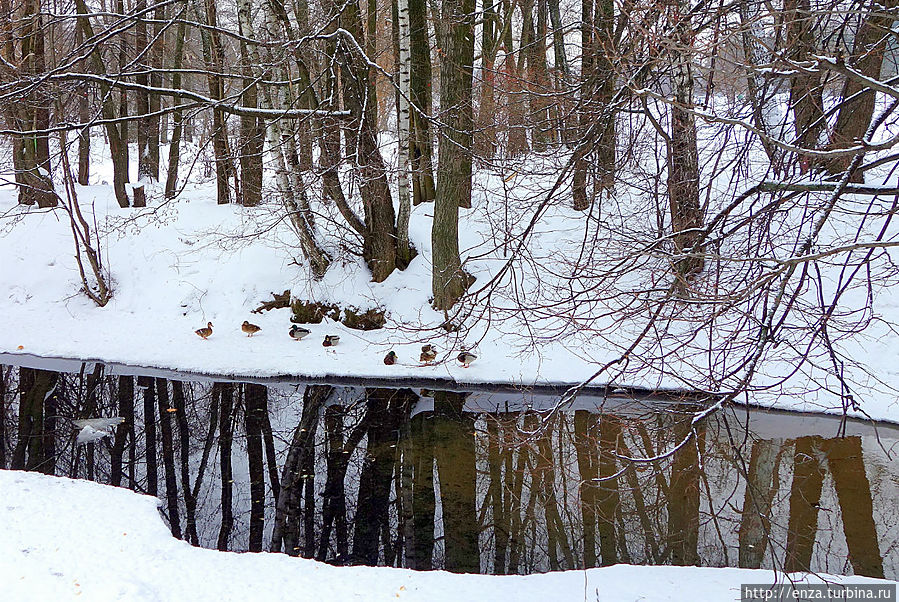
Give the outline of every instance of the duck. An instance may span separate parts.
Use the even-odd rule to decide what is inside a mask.
[[[421,349],[420,360],[423,363],[429,364],[435,360],[437,356],[437,351],[431,344],[423,345]]]
[[[476,355],[468,351],[463,351],[457,356],[457,360],[462,364],[464,368],[468,368],[472,362],[478,359]]]
[[[311,334],[311,331],[305,328],[301,327],[297,325],[293,325],[288,333],[291,338],[298,341],[302,339]]]
[[[213,324],[210,322],[208,322],[206,327],[198,329],[194,332],[200,337],[205,340],[213,333]]]
[[[329,347],[336,346],[341,338],[337,335],[325,335],[322,345],[325,347]]]
[[[258,325],[252,324],[245,320],[241,326],[241,330],[249,337],[256,333],[262,329]]]
[[[396,352],[392,350],[388,352],[383,361],[385,365],[393,365],[397,362],[397,357]]]

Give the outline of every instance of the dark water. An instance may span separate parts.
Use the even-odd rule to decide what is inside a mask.
[[[0,467],[22,468],[110,483],[159,496],[161,513],[176,536],[206,547],[240,551],[275,550],[341,564],[374,564],[485,573],[528,573],[621,563],[759,567],[897,578],[899,530],[899,469],[893,458],[899,438],[895,426],[810,415],[725,409],[690,427],[696,408],[670,401],[617,399],[584,393],[568,406],[556,408],[556,395],[315,384],[214,382],[158,372],[140,377],[120,366],[68,363],[65,373],[2,365],[3,428],[0,432]],[[126,421],[94,444],[76,445],[72,418],[122,416]]]

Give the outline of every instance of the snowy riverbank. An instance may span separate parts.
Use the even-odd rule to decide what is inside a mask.
[[[156,499],[126,490],[89,482],[13,471],[0,471],[0,519],[5,531],[0,540],[0,579],[4,599],[19,602],[54,600],[203,601],[313,599],[319,602],[358,600],[442,601],[509,600],[521,601],[578,600],[624,601],[629,600],[683,600],[686,590],[695,600],[738,600],[740,583],[781,583],[786,577],[766,570],[622,565],[607,568],[520,577],[471,575],[364,567],[337,567],[279,554],[235,554],[196,548],[171,536],[156,510]],[[873,579],[820,576],[832,583],[884,583]]]
[[[300,258],[289,229],[270,208],[248,209],[235,205],[219,207],[199,190],[157,211],[119,210],[106,185],[81,189],[82,204],[94,207],[105,234],[104,257],[113,279],[114,297],[107,307],[97,309],[79,290],[81,286],[72,251],[71,233],[64,212],[32,210],[25,216],[9,217],[18,210],[13,190],[0,190],[0,227],[0,251],[6,259],[0,283],[0,308],[9,327],[0,331],[0,351],[63,358],[84,358],[197,373],[263,377],[286,375],[321,377],[343,375],[380,378],[413,377],[522,384],[580,381],[595,370],[591,362],[557,344],[528,353],[498,333],[491,333],[476,348],[482,357],[467,370],[455,361],[460,343],[451,335],[433,330],[443,317],[429,308],[430,284],[428,207],[419,207],[413,219],[413,238],[423,254],[404,272],[397,272],[383,284],[372,283],[363,265],[356,262],[333,266],[323,282],[313,283],[294,261]],[[326,318],[322,324],[308,326],[313,333],[301,342],[289,339],[290,309],[279,309],[253,315],[252,310],[288,287],[296,297],[363,308],[385,307],[390,318],[385,329],[366,332],[351,330]],[[434,366],[422,366],[418,358],[423,340],[434,343],[441,352]],[[239,327],[246,319],[262,327],[262,331],[249,339]],[[193,333],[211,320],[215,332],[206,342]],[[324,334],[339,334],[339,346],[331,350],[321,347]],[[385,366],[382,359],[391,348],[398,353],[398,364]]]
[[[193,373],[240,377],[333,377],[439,379],[455,383],[570,384],[589,378],[601,366],[619,356],[642,327],[644,317],[624,318],[613,308],[590,317],[589,323],[560,336],[567,318],[510,310],[511,297],[497,297],[489,313],[469,319],[463,332],[448,333],[438,327],[446,317],[430,308],[430,232],[432,205],[420,205],[413,210],[409,235],[420,253],[405,272],[396,272],[383,283],[373,283],[361,260],[342,250],[339,232],[328,238],[335,261],[322,281],[312,282],[278,204],[249,209],[234,205],[216,206],[209,184],[189,184],[178,200],[162,204],[160,190],[151,187],[149,209],[119,209],[109,185],[78,187],[81,205],[99,236],[105,266],[111,276],[114,297],[106,307],[98,308],[82,294],[68,218],[62,209],[48,211],[18,206],[12,186],[0,187],[0,311],[6,326],[0,330],[0,352],[60,358],[80,358]],[[885,322],[875,320],[866,331],[844,342],[844,353],[859,365],[846,371],[865,410],[854,415],[899,422],[899,374],[894,365],[896,338],[888,320],[899,304],[884,287],[875,291]],[[647,346],[646,362],[630,361],[626,372],[602,374],[595,383],[652,389],[679,388],[709,381],[705,361],[727,363],[707,352],[708,341],[678,335],[676,330],[659,334],[657,347]],[[794,410],[839,413],[842,407],[826,356],[816,357],[795,375],[788,356],[802,350],[794,342],[771,353],[762,364],[760,380],[768,382],[790,374],[786,383],[750,399],[751,403]],[[290,309],[279,309],[256,314],[251,311],[288,287],[296,298],[361,308],[384,307],[388,319],[385,329],[362,332],[328,320],[310,327],[312,335],[299,342],[289,339]],[[460,238],[467,269],[485,284],[502,264],[503,253],[490,207],[497,202],[496,174],[480,174],[478,206],[461,214]],[[565,251],[576,255],[581,236],[583,215],[561,206],[550,208],[530,242],[548,262]],[[419,363],[421,343],[430,341],[441,351],[434,366]],[[454,359],[462,348],[472,348],[481,357],[467,369]],[[239,328],[245,319],[261,326],[261,332],[249,339]],[[329,350],[321,346],[325,334],[340,334],[340,345]],[[215,334],[203,341],[193,331],[212,321]],[[389,350],[396,350],[399,362],[388,367],[382,360]],[[94,178],[108,177],[102,164]]]

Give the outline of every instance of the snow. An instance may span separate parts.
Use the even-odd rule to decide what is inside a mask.
[[[0,351],[51,357],[76,357],[192,372],[259,377],[283,375],[440,378],[470,382],[576,382],[592,373],[592,367],[558,345],[550,354],[564,369],[549,372],[539,356],[519,357],[499,338],[484,340],[476,351],[480,359],[466,369],[456,362],[452,335],[437,336],[430,330],[443,316],[429,308],[430,286],[430,206],[419,206],[413,214],[412,238],[421,253],[410,268],[379,284],[371,282],[365,267],[358,262],[336,262],[320,284],[309,280],[291,231],[268,206],[251,210],[236,205],[216,206],[207,186],[190,186],[178,202],[153,206],[149,210],[119,209],[108,186],[78,187],[82,209],[94,212],[103,236],[103,258],[113,280],[113,299],[105,308],[97,308],[82,294],[67,217],[61,210],[21,212],[12,189],[0,190],[0,252],[6,257],[0,281],[0,305],[8,323],[14,326],[0,332]],[[309,326],[313,334],[299,343],[286,336],[290,326],[288,309],[252,314],[251,310],[286,288],[292,288],[295,297],[367,308],[387,306],[391,322],[385,330],[364,332],[349,329],[331,321]],[[417,361],[422,341],[433,341],[441,352],[436,365],[424,367]],[[249,338],[239,330],[244,319],[263,327],[261,332]],[[320,347],[325,334],[339,334],[340,345],[331,351]],[[206,342],[193,333],[211,320],[215,332]],[[384,366],[382,357],[393,348],[400,358],[395,366]]]
[[[43,210],[19,206],[12,186],[0,186],[0,313],[8,326],[0,330],[0,353],[19,354],[24,364],[31,358],[77,358],[190,373],[240,378],[282,377],[445,380],[449,385],[498,383],[518,386],[574,384],[589,378],[602,366],[619,357],[644,327],[665,257],[648,253],[635,259],[627,254],[644,243],[655,217],[639,200],[622,194],[604,201],[596,223],[621,222],[624,229],[591,231],[593,254],[606,253],[606,261],[628,266],[596,292],[587,286],[601,279],[605,265],[585,264],[583,281],[564,278],[585,239],[585,214],[569,209],[564,198],[547,204],[515,266],[521,280],[507,281],[491,295],[492,306],[474,305],[460,333],[440,329],[446,317],[430,308],[431,203],[412,208],[410,238],[420,253],[406,271],[396,272],[383,283],[373,283],[361,260],[345,250],[356,244],[333,208],[320,203],[313,183],[308,190],[320,216],[316,225],[334,262],[322,281],[312,281],[294,235],[272,190],[265,191],[269,202],[255,208],[216,204],[214,184],[195,172],[176,201],[164,201],[160,185],[147,185],[148,209],[119,209],[111,188],[111,165],[97,161],[91,185],[77,188],[83,212],[99,240],[104,266],[111,278],[112,301],[99,309],[82,293],[67,214],[61,209]],[[461,211],[460,244],[465,269],[477,277],[473,291],[501,272],[541,197],[557,176],[552,159],[531,158],[476,173],[474,209]],[[740,358],[712,352],[726,336],[739,355],[751,346],[739,341],[740,320],[720,319],[722,336],[690,331],[690,312],[683,320],[676,316],[631,355],[627,365],[601,374],[596,383],[654,389],[726,386],[715,375],[728,372]],[[870,291],[878,301],[867,330],[839,342],[848,377],[864,407],[849,414],[898,421],[899,375],[894,363],[897,334],[890,325],[899,311],[899,295],[877,280]],[[759,376],[761,383],[785,382],[747,401],[786,409],[840,413],[842,408],[829,356],[818,347],[804,369],[792,375],[796,358],[803,352],[803,329],[764,359]],[[327,319],[302,341],[291,340],[288,308],[255,314],[251,310],[287,288],[299,299],[387,310],[387,328],[375,331],[354,331]],[[833,319],[853,320],[852,307],[866,302],[867,289],[842,296],[849,310]],[[434,366],[419,363],[420,345],[432,342],[440,353]],[[467,369],[454,359],[462,349],[471,349],[479,358]],[[244,319],[260,326],[262,331],[250,338],[239,330]],[[340,335],[339,346],[326,349],[320,344],[327,334]],[[205,341],[194,332],[212,321],[214,334]],[[788,233],[796,226],[789,218],[771,226]],[[396,365],[385,366],[382,358],[392,349],[399,355]],[[711,187],[726,190],[731,184],[723,174]],[[555,301],[570,288],[571,300]]]
[[[5,526],[0,541],[0,577],[4,599],[20,602],[52,600],[204,601],[309,599],[321,602],[355,600],[393,600],[439,602],[447,600],[590,600],[617,601],[640,600],[683,600],[685,590],[696,600],[739,600],[739,584],[784,582],[786,576],[766,570],[620,565],[605,568],[524,576],[457,575],[441,571],[425,572],[379,567],[339,567],[279,554],[241,554],[196,548],[172,537],[159,515],[155,498],[91,482],[16,471],[0,471],[0,522]],[[860,577],[796,576],[791,578],[817,583],[893,583]]]

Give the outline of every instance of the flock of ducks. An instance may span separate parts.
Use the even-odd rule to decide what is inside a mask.
[[[76,439],[76,445],[82,445],[95,442],[112,435],[112,428],[122,423],[124,419],[120,417],[111,418],[87,418],[73,421],[73,426],[77,434]],[[420,362],[424,365],[433,365],[438,355],[437,349],[432,344],[426,344],[421,347]],[[287,334],[293,339],[299,341],[311,334],[309,329],[293,324]],[[467,369],[474,360],[478,357],[469,351],[463,351],[456,358]],[[213,333],[213,323],[208,321],[206,326],[195,330],[195,334],[206,341]],[[259,332],[262,328],[245,320],[240,329],[250,337]],[[337,345],[340,339],[339,335],[325,335],[322,345],[326,347],[333,347]],[[398,361],[398,357],[395,351],[390,350],[383,359],[384,365],[395,365]]]
[[[426,344],[421,347],[420,362],[424,365],[433,365],[438,355],[437,349],[432,344]],[[287,334],[293,339],[299,341],[311,334],[309,329],[293,324]],[[464,368],[468,368],[478,357],[469,351],[462,351],[456,358]],[[260,331],[261,327],[244,320],[240,329],[250,337]],[[208,322],[206,327],[195,330],[196,334],[206,341],[213,333],[213,322]],[[333,347],[337,345],[340,339],[339,335],[325,335],[322,345],[326,347]],[[392,350],[387,353],[383,361],[385,365],[395,365],[398,360],[397,354]]]

